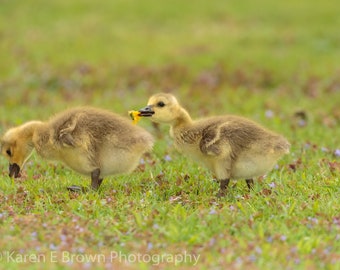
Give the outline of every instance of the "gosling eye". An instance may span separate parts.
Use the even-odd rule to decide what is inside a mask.
[[[164,107],[165,105],[166,104],[162,101],[161,101],[157,103],[157,106],[160,107]]]
[[[9,148],[7,151],[6,149],[6,153],[8,156],[12,156],[11,150]]]

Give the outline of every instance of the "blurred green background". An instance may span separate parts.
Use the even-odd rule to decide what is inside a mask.
[[[16,117],[21,118],[26,116],[18,114],[25,106],[34,107],[27,117],[47,116],[40,111],[57,111],[68,105],[89,104],[110,108],[122,112],[133,106],[144,105],[149,94],[161,91],[171,91],[199,105],[187,104],[187,106],[212,108],[214,113],[227,112],[250,113],[267,98],[283,98],[287,102],[277,105],[293,109],[297,107],[309,109],[334,101],[333,94],[339,96],[339,42],[340,8],[336,0],[311,2],[306,0],[273,2],[268,0],[246,1],[199,0],[195,1],[174,1],[160,2],[155,0],[137,1],[130,0],[100,1],[30,1],[2,0],[0,12],[0,60],[1,120],[4,125],[14,120],[6,112],[16,112]],[[328,95],[329,99],[322,99],[315,104],[305,98],[318,98],[322,95]],[[217,97],[222,98],[220,106],[213,104]]]

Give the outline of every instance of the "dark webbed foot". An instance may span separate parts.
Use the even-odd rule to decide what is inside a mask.
[[[99,188],[103,180],[103,178],[99,178],[100,176],[100,168],[96,169],[92,172],[91,173],[91,189],[95,191]],[[75,185],[73,185],[69,187],[66,188],[70,191],[75,192],[87,192],[90,190],[89,188]]]
[[[220,189],[217,195],[217,197],[224,197],[226,195],[228,184],[229,186],[230,179],[223,179],[225,180],[220,180]]]
[[[86,187],[74,185],[67,187],[67,190],[73,192],[79,192],[79,193],[81,192],[86,193],[89,189]]]
[[[249,190],[253,189],[254,185],[254,183],[253,179],[246,179],[246,182]]]
[[[91,176],[91,188],[94,190],[98,190],[98,189],[100,186],[103,180],[103,178],[99,178],[100,176],[100,170],[99,168],[92,171]]]

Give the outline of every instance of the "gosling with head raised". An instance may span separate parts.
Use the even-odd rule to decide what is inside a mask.
[[[87,107],[82,107],[65,111],[53,117],[48,122],[34,121],[28,122],[20,126],[9,129],[3,136],[1,140],[1,152],[9,161],[9,172],[10,176],[18,177],[20,171],[32,153],[33,149],[42,157],[51,160],[57,160],[61,161],[69,167],[79,173],[91,176],[91,185],[92,189],[97,190],[101,184],[104,176],[131,172],[136,168],[142,155],[152,149],[153,145],[153,137],[146,131],[140,127],[134,125],[127,119],[108,111]]]
[[[170,134],[173,138],[175,147],[181,152],[204,164],[215,174],[220,183],[220,188],[219,195],[221,196],[225,194],[230,179],[245,179],[249,188],[253,187],[253,178],[264,175],[273,168],[279,158],[285,154],[289,153],[290,144],[284,137],[266,129],[254,122],[242,117],[229,115],[212,117],[195,121],[192,120],[188,112],[180,105],[175,97],[170,94],[161,93],[153,96],[149,99],[147,106],[139,111],[141,116],[150,117],[153,122],[160,123],[165,123],[171,125]]]

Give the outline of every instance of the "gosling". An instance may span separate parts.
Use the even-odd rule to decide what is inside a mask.
[[[170,125],[170,135],[174,140],[175,148],[195,160],[200,162],[213,172],[220,183],[220,188],[218,196],[225,196],[230,179],[246,179],[247,186],[250,190],[254,184],[253,178],[261,176],[265,174],[273,168],[279,158],[285,154],[289,153],[290,144],[285,138],[277,134],[262,127],[253,121],[237,116],[228,115],[222,116],[217,116],[195,121],[192,120],[189,114],[185,109],[181,107],[176,98],[172,94],[159,93],[150,98],[147,106],[139,111],[141,116],[150,117],[153,122],[160,123],[165,123]]]
[[[42,158],[60,161],[72,169],[81,174],[91,176],[91,186],[93,190],[97,190],[100,186],[105,176],[132,172],[137,166],[142,155],[147,152],[152,150],[154,140],[151,134],[140,127],[133,125],[129,120],[111,112],[99,109],[87,107],[81,107],[68,110],[56,115],[46,122],[36,121],[30,121],[20,126],[9,129],[3,136],[1,140],[1,152],[9,161],[9,175],[16,178],[20,175],[20,171],[24,166],[34,149]],[[72,186],[68,190],[79,190],[80,188],[76,186]]]

